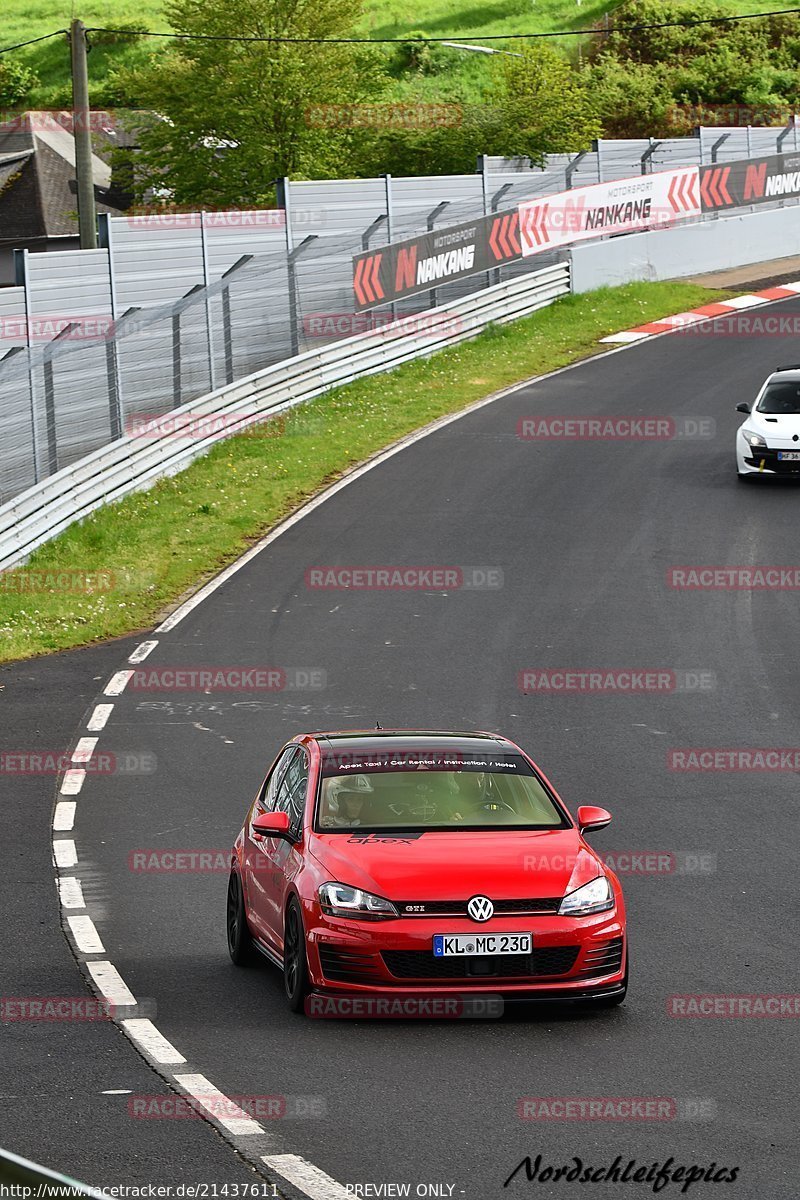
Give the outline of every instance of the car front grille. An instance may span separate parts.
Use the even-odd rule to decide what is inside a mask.
[[[442,900],[440,901],[406,901],[394,902],[402,917],[421,917],[442,916],[467,917],[467,900]],[[561,898],[528,898],[524,899],[493,900],[494,915],[506,916],[517,915],[524,916],[533,915],[556,914],[561,904]]]
[[[475,983],[490,978],[527,978],[565,975],[572,969],[579,953],[577,945],[537,949],[528,955],[500,955],[480,958],[438,957],[427,951],[384,951],[382,957],[389,972],[397,978],[422,980],[439,979],[462,980]]]
[[[318,949],[323,973],[327,979],[338,982],[365,983],[379,980],[380,976],[379,964],[376,955],[341,949],[331,944],[319,943]]]
[[[579,977],[586,979],[618,973],[621,968],[623,952],[623,939],[619,937],[589,948],[586,953],[584,961],[578,973]]]
[[[771,448],[751,448],[751,457],[745,457],[745,462],[751,467],[760,467],[763,460],[764,469],[781,474],[800,474],[800,461],[778,461],[778,450]],[[790,449],[800,451],[800,443]]]

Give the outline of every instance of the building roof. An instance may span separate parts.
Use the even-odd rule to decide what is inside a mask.
[[[21,242],[36,238],[74,236],[78,234],[77,197],[74,190],[75,170],[75,142],[70,127],[70,113],[31,112],[19,115],[14,121],[0,126],[0,221],[1,239],[5,244],[17,240]],[[93,179],[96,187],[109,188],[111,184],[111,168],[97,153],[92,154]],[[119,214],[120,209],[98,202],[97,211]]]

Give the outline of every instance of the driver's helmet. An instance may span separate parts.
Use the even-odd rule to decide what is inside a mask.
[[[369,795],[373,793],[374,789],[368,777],[362,773],[335,779],[331,781],[328,794],[328,809],[331,814],[338,814],[344,808],[341,802],[349,795],[356,795],[364,799]]]

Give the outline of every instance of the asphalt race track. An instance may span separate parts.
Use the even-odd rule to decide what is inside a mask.
[[[180,1179],[254,1180],[249,1165],[265,1155],[295,1154],[343,1185],[438,1184],[440,1195],[469,1198],[652,1195],[652,1184],[526,1182],[524,1170],[502,1186],[526,1154],[550,1165],[609,1166],[615,1158],[739,1169],[735,1183],[695,1183],[687,1195],[745,1200],[796,1200],[800,1187],[797,1147],[796,1017],[673,1017],[667,1001],[673,995],[769,996],[797,993],[797,772],[670,771],[667,752],[676,748],[800,747],[796,591],[678,590],[667,585],[673,565],[792,565],[798,562],[798,485],[774,480],[737,484],[733,450],[737,402],[750,399],[768,371],[799,356],[791,339],[670,335],[630,347],[527,385],[436,430],[352,481],[277,538],[169,631],[32,666],[48,714],[47,676],[72,663],[83,696],[62,736],[72,746],[99,700],[114,702],[97,750],[155,755],[152,775],[88,776],[77,800],[74,836],[84,897],[110,959],[136,997],[155,1001],[155,1025],[187,1063],[152,1072],[115,1027],[79,1029],[47,1046],[54,1076],[69,1074],[74,1104],[106,1123],[105,1159],[90,1137],[53,1163],[97,1184],[153,1179]],[[615,820],[592,844],[612,856],[634,852],[668,856],[669,870],[622,872],[629,910],[633,984],[623,1007],[598,1015],[521,1009],[498,1021],[326,1021],[294,1017],[286,1010],[278,971],[234,969],[224,947],[225,872],[131,870],[141,850],[226,850],[276,749],[299,730],[372,726],[498,729],[520,743],[543,766],[573,811],[580,803],[607,805]],[[256,1138],[223,1136],[206,1122],[128,1119],[123,1094],[111,1116],[95,1075],[101,1054],[116,1056],[104,1087],[163,1096],[172,1073],[200,1073],[229,1097],[286,1096],[288,1111]],[[146,668],[275,667],[323,671],[327,686],[279,692],[155,692],[129,686],[115,699],[100,693],[142,638],[153,636]],[[444,591],[315,590],[304,582],[308,568],[329,564],[499,567],[503,587]],[[711,419],[715,436],[651,441],[521,441],[516,422],[530,416],[647,416]],[[663,669],[700,677],[706,687],[638,694],[523,694],[517,673],[533,668]],[[668,1098],[670,1116],[659,1120],[524,1120],[518,1106],[523,1098]],[[48,893],[42,951],[25,946],[26,963],[58,955],[54,993],[77,994],[85,987],[59,936],[56,898]],[[4,1144],[35,1156],[53,1151],[32,1132],[33,1108],[6,1105]],[[46,889],[48,821],[39,819],[26,835],[38,850],[22,883]],[[800,299],[774,308],[800,315]],[[51,1086],[40,1060],[36,1087]],[[675,1182],[658,1194],[685,1195]]]

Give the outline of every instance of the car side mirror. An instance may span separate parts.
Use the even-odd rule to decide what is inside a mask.
[[[252,832],[257,837],[276,837],[291,841],[295,840],[290,830],[290,823],[288,813],[280,811],[281,812],[265,812],[258,815],[252,822]]]
[[[609,824],[612,818],[610,813],[606,810],[600,807],[594,806],[580,806],[577,811],[577,819],[580,832],[583,833],[589,831],[602,829]]]
[[[736,406],[736,411],[742,413],[746,414],[750,414],[751,410],[750,406],[746,403],[742,402]]]

